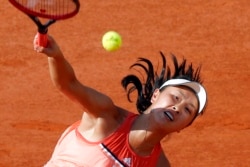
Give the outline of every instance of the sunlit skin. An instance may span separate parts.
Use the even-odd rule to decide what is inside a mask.
[[[192,121],[196,114],[198,109],[198,100],[196,96],[190,89],[183,86],[181,87],[182,86],[174,87],[170,86],[160,93],[157,89],[152,98],[152,105],[150,108],[152,113],[157,113],[153,115],[156,121],[156,123],[164,124],[166,126],[163,126],[163,130],[169,132],[179,131],[189,125],[190,122]],[[173,121],[163,112],[167,110],[173,117]]]
[[[187,127],[194,118],[197,113],[198,107],[198,100],[195,94],[188,88],[184,86],[168,86],[162,91],[158,90],[160,89],[155,90],[151,100],[152,104],[147,110],[146,113],[150,115],[150,123],[152,127],[153,125],[153,129],[157,129],[157,131],[161,131],[161,134],[166,134],[174,132],[179,131]]]
[[[78,128],[83,137],[92,142],[101,141],[113,133],[124,121],[131,112],[115,105],[111,98],[106,95],[79,82],[75,75],[72,67],[64,57],[59,47],[53,39],[53,38],[49,36],[49,44],[47,48],[44,48],[37,45],[35,37],[34,44],[34,49],[40,53],[45,53],[48,57],[48,61],[51,79],[54,85],[71,100],[77,103],[84,110],[81,122]],[[168,86],[164,88],[155,90],[151,98],[151,105],[141,114],[137,116],[132,125],[130,132],[128,133],[129,137],[129,144],[131,149],[139,156],[150,156],[155,147],[165,136],[175,132],[177,132],[187,127],[193,120],[197,114],[199,105],[198,104],[198,100],[194,92],[188,88],[183,86]],[[162,150],[157,161],[157,167],[166,166],[170,166],[168,161]]]

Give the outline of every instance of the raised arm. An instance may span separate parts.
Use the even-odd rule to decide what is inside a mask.
[[[34,48],[37,52],[46,54],[48,57],[50,76],[53,83],[58,89],[73,101],[79,104],[84,110],[90,114],[94,115],[96,117],[102,116],[104,114],[115,114],[115,107],[111,99],[107,96],[95,90],[80,83],[76,76],[72,67],[69,63],[65,58],[59,47],[56,42],[52,37],[49,37],[48,46],[45,48],[41,47],[36,44],[36,37],[34,43]]]

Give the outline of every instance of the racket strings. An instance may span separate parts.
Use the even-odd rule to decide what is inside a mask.
[[[73,0],[15,0],[16,2],[17,3],[25,9],[27,13],[32,13],[30,14],[36,15],[41,17],[58,19],[62,18],[62,19],[66,17],[70,17],[78,12],[78,10],[77,1]]]

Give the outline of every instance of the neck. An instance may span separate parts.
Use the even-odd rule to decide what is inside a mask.
[[[146,121],[147,123],[147,128],[145,130],[145,136],[144,141],[147,143],[152,143],[152,145],[154,145],[158,143],[165,137],[165,133],[163,133],[162,129],[159,129],[153,121],[150,116],[150,114],[145,114],[145,118],[144,119],[143,117],[141,121],[145,123]]]
[[[130,137],[130,143],[135,151],[138,153],[139,152],[148,153],[146,154],[151,153],[151,152],[155,145],[159,143],[165,136],[160,129],[157,129],[155,125],[154,127],[154,123],[150,118],[150,114],[143,114],[138,117],[132,127],[132,131]]]

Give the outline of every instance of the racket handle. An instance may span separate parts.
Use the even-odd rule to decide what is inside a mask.
[[[43,34],[38,32],[36,36],[37,36],[37,43],[38,45],[43,47],[47,47],[47,45],[48,39],[47,34]]]

